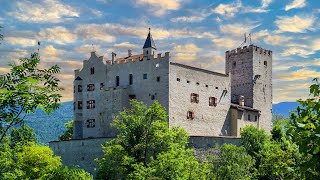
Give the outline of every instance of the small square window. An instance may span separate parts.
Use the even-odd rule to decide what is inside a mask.
[[[157,82],[160,82],[160,76],[157,77]]]
[[[188,111],[187,114],[187,119],[194,119],[195,117],[194,112],[190,111]]]
[[[180,78],[175,79],[180,82]]]
[[[191,103],[199,103],[199,95],[195,93],[191,93]]]
[[[187,83],[190,83],[189,79],[188,81],[187,79]]]
[[[95,90],[94,84],[88,84],[87,87],[87,91],[94,91],[94,88]]]
[[[217,106],[217,98],[215,97],[209,97],[209,106]]]
[[[82,92],[82,85],[78,85],[78,92]]]
[[[131,100],[136,99],[136,95],[129,95],[129,100]]]
[[[151,95],[151,100],[155,100],[155,95]]]
[[[78,109],[82,109],[82,101],[78,101]]]
[[[218,89],[218,87],[215,87],[215,89]]]
[[[94,128],[95,126],[95,119],[88,119],[86,124],[87,126],[87,128]]]
[[[87,109],[94,109],[95,107],[95,100],[88,100],[87,103]]]
[[[104,83],[100,83],[100,89],[101,91],[104,87]]]
[[[147,74],[143,74],[143,79],[147,79]]]
[[[199,85],[199,82],[197,82],[196,85]]]
[[[208,85],[205,85],[205,87],[208,87]]]

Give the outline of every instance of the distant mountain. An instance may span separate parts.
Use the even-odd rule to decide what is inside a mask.
[[[65,129],[64,124],[69,121],[73,119],[73,102],[65,102],[61,104],[60,108],[56,110],[52,113],[48,115],[41,110],[37,110],[34,114],[30,114],[26,116],[26,124],[33,127],[38,139],[38,142],[46,144],[50,141],[58,140],[58,136],[64,133]],[[295,102],[282,102],[277,104],[273,104],[273,114],[280,114],[285,117],[289,117],[290,111],[295,109],[299,104]]]
[[[58,136],[64,133],[65,129],[64,124],[69,121],[73,119],[73,103],[71,102],[63,102],[59,108],[49,115],[44,113],[44,112],[38,108],[34,114],[28,114],[26,117],[25,121],[27,125],[35,129],[34,130],[34,131],[37,136],[38,142],[41,143],[47,144],[49,141],[58,140]]]
[[[299,104],[296,102],[280,102],[282,103],[274,104],[272,105],[273,109],[273,113],[274,115],[276,114],[280,114],[284,116],[286,118],[290,116],[291,111],[297,110],[295,109],[297,108]]]

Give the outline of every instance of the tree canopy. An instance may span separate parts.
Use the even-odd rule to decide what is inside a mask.
[[[23,122],[26,114],[34,112],[38,107],[48,113],[59,107],[61,95],[55,92],[62,90],[58,85],[59,81],[54,75],[60,71],[60,68],[56,65],[46,69],[39,69],[38,66],[40,62],[40,59],[37,53],[33,53],[30,58],[20,58],[18,64],[10,64],[11,69],[9,73],[0,76],[0,121],[1,125],[0,132],[0,142],[1,142],[10,128]]]

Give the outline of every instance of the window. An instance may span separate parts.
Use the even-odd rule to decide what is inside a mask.
[[[147,74],[143,74],[143,79],[147,79]]]
[[[208,87],[208,85],[205,85],[205,87]]]
[[[157,77],[157,82],[160,82],[160,76]]]
[[[264,61],[264,65],[267,66],[267,61]]]
[[[129,95],[129,100],[131,100],[136,99],[136,95]]]
[[[218,87],[215,87],[215,89],[218,89]]]
[[[180,78],[176,78],[178,79],[176,80],[180,82]]]
[[[94,67],[91,67],[90,70],[90,74],[94,74]]]
[[[258,119],[258,116],[255,116],[255,121],[259,120]]]
[[[194,112],[190,111],[188,111],[187,114],[187,119],[194,119],[195,115],[194,116]]]
[[[199,82],[197,82],[196,85],[199,85]]]
[[[116,86],[119,86],[120,80],[119,76],[116,76]]]
[[[235,68],[236,66],[236,62],[235,60],[232,64],[232,68]]]
[[[82,92],[82,85],[78,85],[78,92]]]
[[[151,95],[151,100],[154,100],[155,99],[155,95]]]
[[[132,85],[133,83],[133,75],[131,74],[129,74],[129,84]]]
[[[87,109],[94,109],[95,107],[95,100],[88,100],[87,103]]]
[[[250,115],[249,113],[248,115],[248,120],[250,121],[251,120]]]
[[[188,81],[187,79],[187,83],[190,83],[189,79]]]
[[[78,109],[82,109],[82,101],[78,101]]]
[[[95,119],[88,119],[86,123],[88,129],[89,128],[94,128],[95,126]]]
[[[104,83],[100,83],[100,89],[101,91],[104,87]]]
[[[94,84],[88,84],[87,87],[87,91],[94,91],[94,88],[95,90]]]
[[[191,103],[199,103],[199,95],[195,93],[191,93]]]
[[[217,98],[215,97],[209,97],[209,106],[217,106]]]

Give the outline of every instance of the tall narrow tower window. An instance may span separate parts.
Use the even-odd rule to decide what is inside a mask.
[[[267,61],[264,61],[264,65],[267,66]]]
[[[129,84],[132,85],[133,83],[133,75],[131,74],[129,74]]]
[[[120,82],[120,80],[119,76],[116,76],[116,86],[119,86]]]
[[[94,67],[91,67],[90,69],[90,73],[93,74],[94,74]]]

